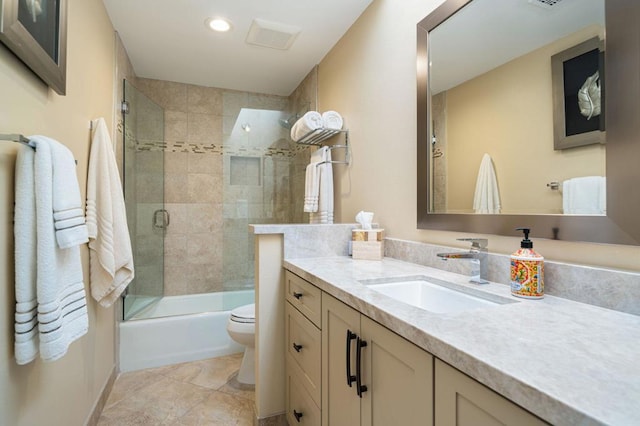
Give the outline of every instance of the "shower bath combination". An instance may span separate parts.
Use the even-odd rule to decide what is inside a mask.
[[[165,98],[164,85],[141,78],[135,88],[128,80],[124,82],[125,98],[130,110],[124,115],[124,180],[127,215],[135,258],[136,276],[124,299],[124,321],[120,323],[120,358],[123,371],[189,361],[240,352],[243,348],[229,337],[226,327],[231,310],[254,302],[253,273],[253,243],[248,231],[248,223],[292,223],[296,222],[294,203],[296,187],[304,188],[291,173],[293,161],[309,160],[297,157],[305,154],[277,142],[289,140],[289,129],[301,115],[287,111],[290,99],[219,89],[224,101],[223,110],[211,111],[210,121],[202,125],[215,130],[197,135],[189,134],[190,142],[186,144],[173,123],[164,123],[165,111],[159,103]],[[191,112],[185,107],[184,120],[203,120],[203,113],[190,118]],[[197,86],[190,86],[184,90],[202,90]],[[242,128],[242,124],[250,125],[251,133]],[[224,105],[234,105],[228,111]]]

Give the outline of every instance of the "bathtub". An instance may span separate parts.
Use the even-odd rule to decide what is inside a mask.
[[[119,323],[119,369],[123,372],[198,360],[241,352],[243,347],[230,339],[226,330],[226,324],[232,308],[254,302],[254,290],[241,290],[237,291],[192,295],[163,297],[158,303],[144,310],[131,319]]]

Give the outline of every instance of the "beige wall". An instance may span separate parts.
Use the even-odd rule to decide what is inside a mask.
[[[485,152],[492,157],[500,191],[502,213],[523,214],[532,212],[562,214],[562,194],[551,190],[545,185],[552,181],[563,181],[572,177],[605,175],[605,146],[593,145],[557,151],[553,150],[553,116],[550,109],[552,104],[551,56],[599,34],[601,30],[598,26],[591,26],[512,61],[447,91],[446,125],[447,129],[447,193],[448,211],[471,213],[478,170]]]
[[[12,218],[13,198],[13,170],[16,145],[0,141],[0,242],[0,298],[2,305],[0,351],[0,424],[13,426],[46,424],[57,425],[81,425],[86,421],[102,389],[115,366],[114,349],[114,309],[103,309],[89,298],[89,333],[72,344],[63,359],[49,363],[42,363],[40,359],[25,366],[17,366],[13,356],[13,314],[14,310]],[[78,162],[77,171],[83,197],[85,193],[89,139],[89,120],[102,116],[111,124],[113,120],[113,99],[114,43],[113,28],[100,0],[70,0],[68,22],[67,96],[61,97],[50,90],[4,47],[0,45],[0,91],[2,98],[0,105],[0,133],[45,134],[58,140],[70,148]],[[82,251],[85,281],[88,276],[88,253],[85,246]]]
[[[346,125],[350,130],[350,140],[353,150],[353,162],[350,168],[334,166],[336,181],[336,222],[352,222],[356,213],[363,209],[375,212],[375,221],[380,223],[391,237],[465,247],[454,239],[468,234],[416,229],[416,23],[424,17],[442,2],[438,0],[405,0],[400,8],[394,0],[375,0],[355,24],[321,62],[319,68],[319,110],[335,109],[344,115]],[[632,246],[605,245],[536,240],[535,247],[546,257],[554,260],[639,270],[640,247]],[[510,253],[519,246],[519,238],[489,235],[491,252]]]

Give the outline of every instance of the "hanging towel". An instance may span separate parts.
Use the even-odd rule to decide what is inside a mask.
[[[343,118],[338,112],[334,111],[327,111],[322,114],[323,127],[336,130],[341,130],[343,126]]]
[[[298,120],[296,122],[291,129],[290,135],[293,141],[299,141],[304,136],[312,131],[323,127],[323,122],[322,115],[316,111],[310,111],[306,113]]]
[[[499,192],[496,175],[491,158],[486,152],[482,159],[477,178],[473,204],[474,212],[480,214],[499,214],[501,209]]]
[[[57,244],[58,237],[55,230],[56,213],[74,210],[74,205],[80,196],[73,157],[70,151],[55,140],[42,136],[31,136],[31,143],[36,149],[34,162],[36,245],[36,285],[40,357],[46,361],[53,361],[62,357],[67,351],[70,344],[85,334],[88,328],[88,319],[80,250],[80,245],[87,240],[79,231],[74,231],[74,237],[67,240],[64,248]],[[69,216],[77,217],[77,212]],[[65,213],[63,217],[70,218]]]
[[[34,360],[38,353],[39,340],[38,335],[36,276],[36,217],[34,173],[34,151],[31,147],[20,146],[16,157],[15,174],[14,242],[15,266],[15,297],[16,301],[15,320],[15,341],[14,350],[16,362],[21,365],[26,364]]]
[[[112,144],[105,121],[101,118],[94,122],[89,164],[87,190],[87,223],[89,231],[90,278],[91,294],[103,307],[110,307],[134,277],[134,268],[131,242],[126,219],[126,212],[121,183]]]
[[[305,178],[305,195],[303,212],[316,212],[318,209],[319,185],[319,179],[318,162],[312,162],[306,167]]]
[[[312,154],[311,162],[323,163],[316,165],[317,169],[319,185],[318,196],[318,206],[317,211],[310,213],[310,223],[315,224],[333,224],[334,206],[333,181],[333,173],[331,161],[331,150],[326,146],[319,149]]]
[[[590,215],[602,215],[606,214],[606,178],[599,176],[582,177],[569,179],[563,182],[562,188],[563,196],[563,210],[564,214]]]

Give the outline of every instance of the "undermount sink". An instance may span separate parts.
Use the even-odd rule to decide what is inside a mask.
[[[483,294],[478,291],[474,294],[473,290],[451,283],[427,277],[418,276],[418,277],[404,277],[359,281],[372,289],[397,300],[434,313],[453,313],[498,306],[504,304],[517,302],[503,297],[490,294]]]

